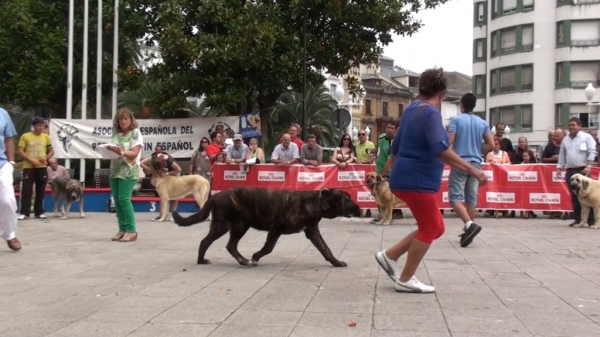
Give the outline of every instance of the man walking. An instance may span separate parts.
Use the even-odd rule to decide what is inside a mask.
[[[54,153],[51,143],[50,136],[44,132],[45,123],[43,119],[35,117],[32,122],[33,131],[23,134],[19,140],[18,149],[18,154],[23,160],[23,175],[21,197],[21,204],[19,220],[28,219],[31,209],[31,199],[34,183],[36,188],[34,207],[35,218],[46,219],[44,214],[43,203],[47,181],[47,171],[48,159],[52,157]]]
[[[581,120],[576,117],[572,117],[568,122],[569,135],[562,140],[559,155],[557,168],[561,177],[566,167],[566,181],[568,185],[573,174],[579,173],[587,176],[589,174],[597,153],[595,141],[591,135],[581,130],[582,124]],[[574,222],[569,225],[571,227],[580,224],[581,221],[588,221],[588,224],[594,224],[594,212],[591,208],[588,219],[581,219],[581,206],[577,195],[569,188],[573,210],[573,214]]]
[[[472,114],[477,101],[475,94],[469,93],[462,96],[460,105],[462,114],[450,118],[448,130],[450,144],[454,151],[463,159],[468,162],[476,169],[480,171],[484,155],[494,148],[494,138],[486,121]],[[467,247],[481,230],[480,226],[474,223],[478,194],[478,180],[470,175],[465,171],[452,168],[449,176],[448,195],[450,203],[456,213],[464,223],[463,233],[460,240],[461,247]],[[482,152],[482,138],[485,142]]]
[[[8,247],[15,252],[21,249],[21,245],[15,234],[17,223],[17,204],[15,199],[13,183],[14,159],[14,142],[13,138],[17,135],[16,131],[11,119],[6,110],[0,108],[0,225],[2,232],[2,238],[7,241]]]

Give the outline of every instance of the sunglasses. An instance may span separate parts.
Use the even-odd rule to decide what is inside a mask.
[[[201,143],[208,143],[208,141],[201,141]]]
[[[343,138],[344,141],[350,141],[350,138]]]
[[[358,135],[360,136],[364,136],[367,134],[363,133],[359,133]]]

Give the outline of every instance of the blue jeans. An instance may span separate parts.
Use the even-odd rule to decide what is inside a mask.
[[[478,197],[478,180],[474,177],[470,175],[465,171],[452,168],[449,175],[448,192],[449,203],[465,202],[467,205],[476,206]],[[469,162],[475,169],[481,170],[481,164],[477,162]]]

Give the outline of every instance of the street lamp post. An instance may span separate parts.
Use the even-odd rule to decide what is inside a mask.
[[[594,87],[592,83],[589,83],[584,92],[588,102],[587,105],[591,107],[592,106],[600,106],[600,101],[598,102],[593,102],[593,98],[594,98],[596,92],[596,88]]]

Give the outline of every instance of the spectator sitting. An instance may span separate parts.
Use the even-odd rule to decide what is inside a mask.
[[[228,152],[227,150],[228,155],[226,161],[229,164],[241,163],[245,163],[248,151],[248,146],[243,143],[243,138],[241,134],[235,134],[233,138],[233,145],[228,147]]]
[[[301,147],[300,159],[301,163],[305,165],[310,166],[316,167],[322,164],[323,151],[320,145],[316,144],[316,135],[310,134],[307,138],[307,143]]]
[[[56,176],[60,176],[66,179],[70,179],[70,177],[68,171],[64,166],[60,165],[57,164],[57,160],[55,158],[51,158],[47,160],[49,165],[47,168],[47,184],[46,188],[50,189],[51,187],[52,182]]]
[[[344,134],[341,139],[339,145],[335,150],[332,158],[332,162],[341,168],[345,167],[351,163],[355,163],[355,150],[354,145],[351,140],[350,134]]]
[[[374,143],[367,139],[366,130],[360,129],[358,135],[359,141],[355,144],[356,154],[356,162],[362,164],[372,164],[375,160],[375,155],[371,154],[371,150],[375,149]]]
[[[526,151],[528,153],[530,158],[530,162],[528,163],[537,163],[537,162],[533,153],[531,150],[529,150],[528,142],[526,137],[519,137],[518,140],[518,146],[516,150],[514,152],[514,158],[510,161],[514,164],[519,164],[523,163],[523,155]]]
[[[224,164],[225,162],[225,157],[226,157],[224,153],[220,153],[215,156],[215,164]]]
[[[501,150],[500,139],[496,137],[494,140],[494,149],[486,155],[486,162],[492,164],[510,164],[510,160],[507,152]]]
[[[274,150],[271,156],[271,162],[275,164],[287,165],[291,165],[299,162],[300,155],[299,154],[299,149],[297,145],[291,141],[292,137],[287,133],[282,135],[283,142],[277,145]]]
[[[258,140],[255,138],[251,138],[249,142],[249,148],[247,152],[246,159],[246,163],[249,164],[257,164],[264,163],[264,154],[263,150],[259,147],[258,146]]]

